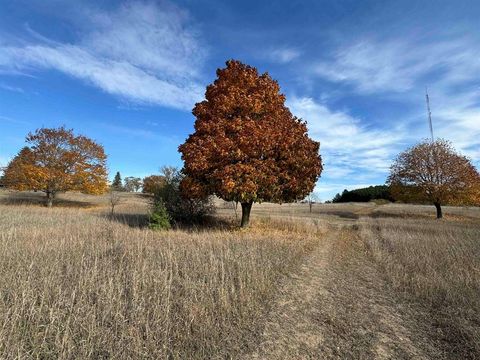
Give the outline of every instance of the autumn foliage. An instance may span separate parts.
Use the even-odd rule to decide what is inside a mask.
[[[182,190],[190,196],[202,196],[214,194],[225,200],[241,202],[243,211],[242,226],[247,225],[252,203],[266,201],[280,203],[302,199],[311,192],[322,170],[322,164],[319,152],[319,144],[308,137],[306,123],[293,115],[285,105],[285,96],[281,94],[279,84],[266,73],[259,75],[256,68],[231,60],[226,63],[226,68],[217,70],[217,79],[207,87],[205,100],[195,105],[193,113],[196,118],[195,131],[179,149],[182,154],[186,176],[182,183]]]
[[[434,142],[425,141],[407,150],[399,155],[392,166],[388,181],[394,198],[409,202],[427,202],[435,205],[437,212],[437,219],[442,217],[441,205],[464,205],[469,204],[480,205],[480,174],[466,157],[457,153],[448,141],[440,139]]]
[[[161,175],[152,175],[145,177],[143,180],[143,186],[142,191],[143,193],[152,194],[156,193],[159,189],[163,187],[166,183],[165,177]]]
[[[62,127],[51,129],[45,128],[39,129],[34,133],[30,133],[25,140],[30,145],[24,148],[14,157],[5,170],[5,183],[7,187],[18,190],[32,190],[45,192],[47,196],[47,205],[51,206],[55,195],[59,192],[74,190],[92,194],[100,194],[106,191],[107,183],[106,156],[102,146],[82,135],[75,136],[71,130]]]

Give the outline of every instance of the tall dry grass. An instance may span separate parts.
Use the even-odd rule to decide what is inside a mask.
[[[99,358],[137,359],[146,358],[229,358],[250,350],[260,330],[259,326],[281,276],[290,271],[318,240],[319,226],[311,225],[307,227],[263,221],[247,232],[211,229],[199,232],[178,230],[162,233],[136,228],[110,220],[92,211],[69,209],[50,209],[22,206],[0,206],[0,359],[24,358],[60,359]]]
[[[361,228],[361,234],[375,260],[380,263],[388,280],[407,297],[412,297],[429,308],[432,322],[439,331],[438,336],[448,346],[447,352],[458,358],[477,358],[480,353],[480,224],[472,224],[442,221],[401,219],[365,219]]]

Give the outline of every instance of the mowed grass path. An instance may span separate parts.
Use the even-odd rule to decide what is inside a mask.
[[[179,358],[421,358],[479,358],[480,212],[478,208],[446,208],[444,221],[436,221],[431,207],[368,204],[314,205],[312,214],[306,204],[253,206],[253,228],[239,231],[228,221],[235,217],[232,209],[219,202],[218,221],[205,228],[155,232],[144,228],[149,203],[145,197],[127,195],[113,218],[107,216],[108,199],[74,194],[63,195],[58,208],[50,209],[30,205],[31,194],[4,195],[0,199],[0,310],[0,358]]]

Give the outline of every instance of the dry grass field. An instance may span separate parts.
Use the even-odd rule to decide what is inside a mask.
[[[40,206],[41,194],[0,192],[0,359],[96,359],[100,358],[133,359],[241,358],[296,359],[313,358],[398,359],[480,359],[480,209],[445,207],[445,220],[435,221],[433,207],[401,205],[349,204],[315,205],[311,214],[306,204],[279,205],[265,204],[255,205],[252,211],[253,224],[249,230],[239,230],[233,225],[234,211],[220,202],[217,217],[204,227],[158,232],[147,229],[148,198],[127,193],[113,216],[108,216],[108,198],[70,194],[62,195],[53,209]]]
[[[392,286],[408,298],[413,298],[429,310],[429,318],[438,338],[447,351],[457,355],[461,358],[478,358],[480,354],[480,224],[459,223],[457,215],[454,222],[405,219],[369,219],[361,228],[361,236],[374,260],[381,268],[386,278]]]

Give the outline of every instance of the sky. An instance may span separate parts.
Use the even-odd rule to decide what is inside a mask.
[[[169,1],[120,1],[0,0],[0,166],[5,166],[24,144],[27,133],[41,127],[65,126],[96,140],[105,147],[111,179],[117,170],[124,176],[144,176],[157,173],[162,165],[183,166],[177,148],[193,131],[194,117],[191,113],[194,104],[203,99],[205,87],[215,79],[215,70],[224,66],[227,59],[237,59],[270,74],[280,85],[292,113],[307,122],[310,136],[319,142],[324,168],[315,190],[323,201],[344,190],[385,183],[390,164],[398,153],[429,136],[425,98],[426,86],[430,97],[435,137],[449,139],[458,151],[469,157],[478,169],[480,161],[480,0],[368,1],[347,0],[313,1],[237,1],[191,0]]]

